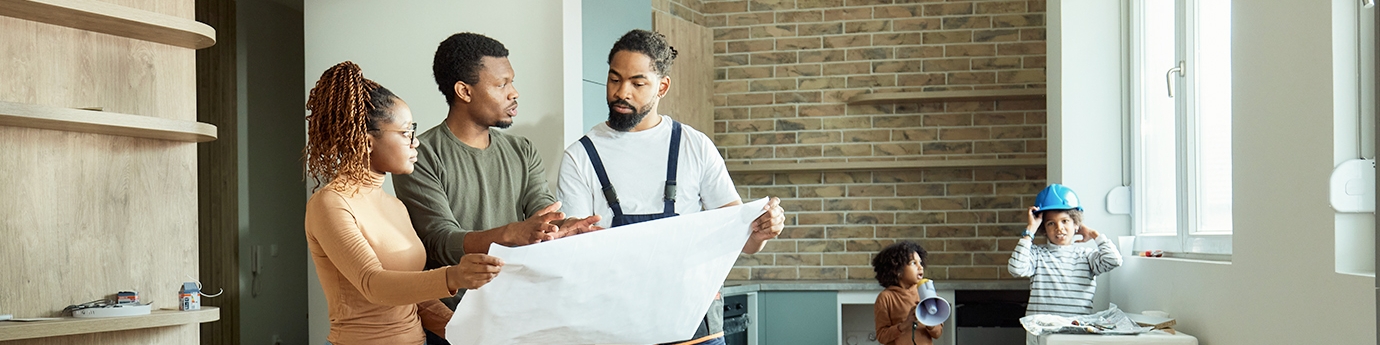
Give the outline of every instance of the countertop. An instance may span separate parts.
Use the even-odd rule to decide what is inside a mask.
[[[723,295],[736,295],[761,291],[880,291],[884,289],[874,280],[753,280],[749,281],[735,280],[730,280],[724,282],[724,287],[720,290]],[[937,290],[1024,290],[1029,289],[1029,280],[935,280]]]

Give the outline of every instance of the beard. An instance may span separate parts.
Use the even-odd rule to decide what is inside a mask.
[[[509,120],[499,120],[490,127],[493,127],[501,129],[506,129],[512,126],[513,125],[513,121]]]
[[[651,106],[649,105],[643,108],[639,109],[633,106],[625,100],[620,99],[609,103],[609,115],[608,124],[612,129],[622,132],[628,132],[643,120],[643,118],[649,114],[651,110]],[[633,109],[633,112],[629,114],[623,114],[616,111],[614,107],[620,105]]]

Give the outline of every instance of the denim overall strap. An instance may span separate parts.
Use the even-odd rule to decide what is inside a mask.
[[[682,129],[681,123],[673,120],[672,127],[672,131],[669,148],[666,177],[664,192],[664,209],[663,214],[668,215],[675,214],[676,188],[676,180],[678,164],[678,160]]]
[[[579,140],[589,155],[593,166],[600,183],[602,191],[608,203],[614,214],[615,219],[623,218],[623,214],[615,191],[609,180],[599,155],[591,140],[586,135]]]

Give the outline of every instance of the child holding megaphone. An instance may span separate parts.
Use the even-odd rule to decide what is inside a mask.
[[[917,307],[921,302],[921,291],[927,286],[933,296],[932,282],[923,278],[927,251],[912,241],[901,241],[885,248],[875,256],[872,262],[878,283],[886,289],[878,295],[874,305],[876,332],[876,340],[883,345],[894,345],[905,344],[909,345],[932,344],[943,332],[942,319],[947,318],[949,306],[946,301],[934,307],[936,313],[941,306],[943,316],[937,318],[939,322],[923,322],[917,318]],[[923,315],[934,315],[927,306]]]

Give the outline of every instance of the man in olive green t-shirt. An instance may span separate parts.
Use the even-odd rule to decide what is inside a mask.
[[[455,264],[465,253],[487,253],[490,245],[521,246],[589,231],[598,217],[565,219],[559,204],[550,191],[541,159],[528,139],[490,130],[491,127],[508,128],[517,114],[518,93],[513,86],[514,72],[507,58],[508,52],[499,41],[473,33],[454,34],[439,45],[432,65],[439,88],[450,105],[446,121],[420,134],[417,160],[413,174],[394,175],[395,193],[407,208],[413,226],[426,249],[428,268]]]

